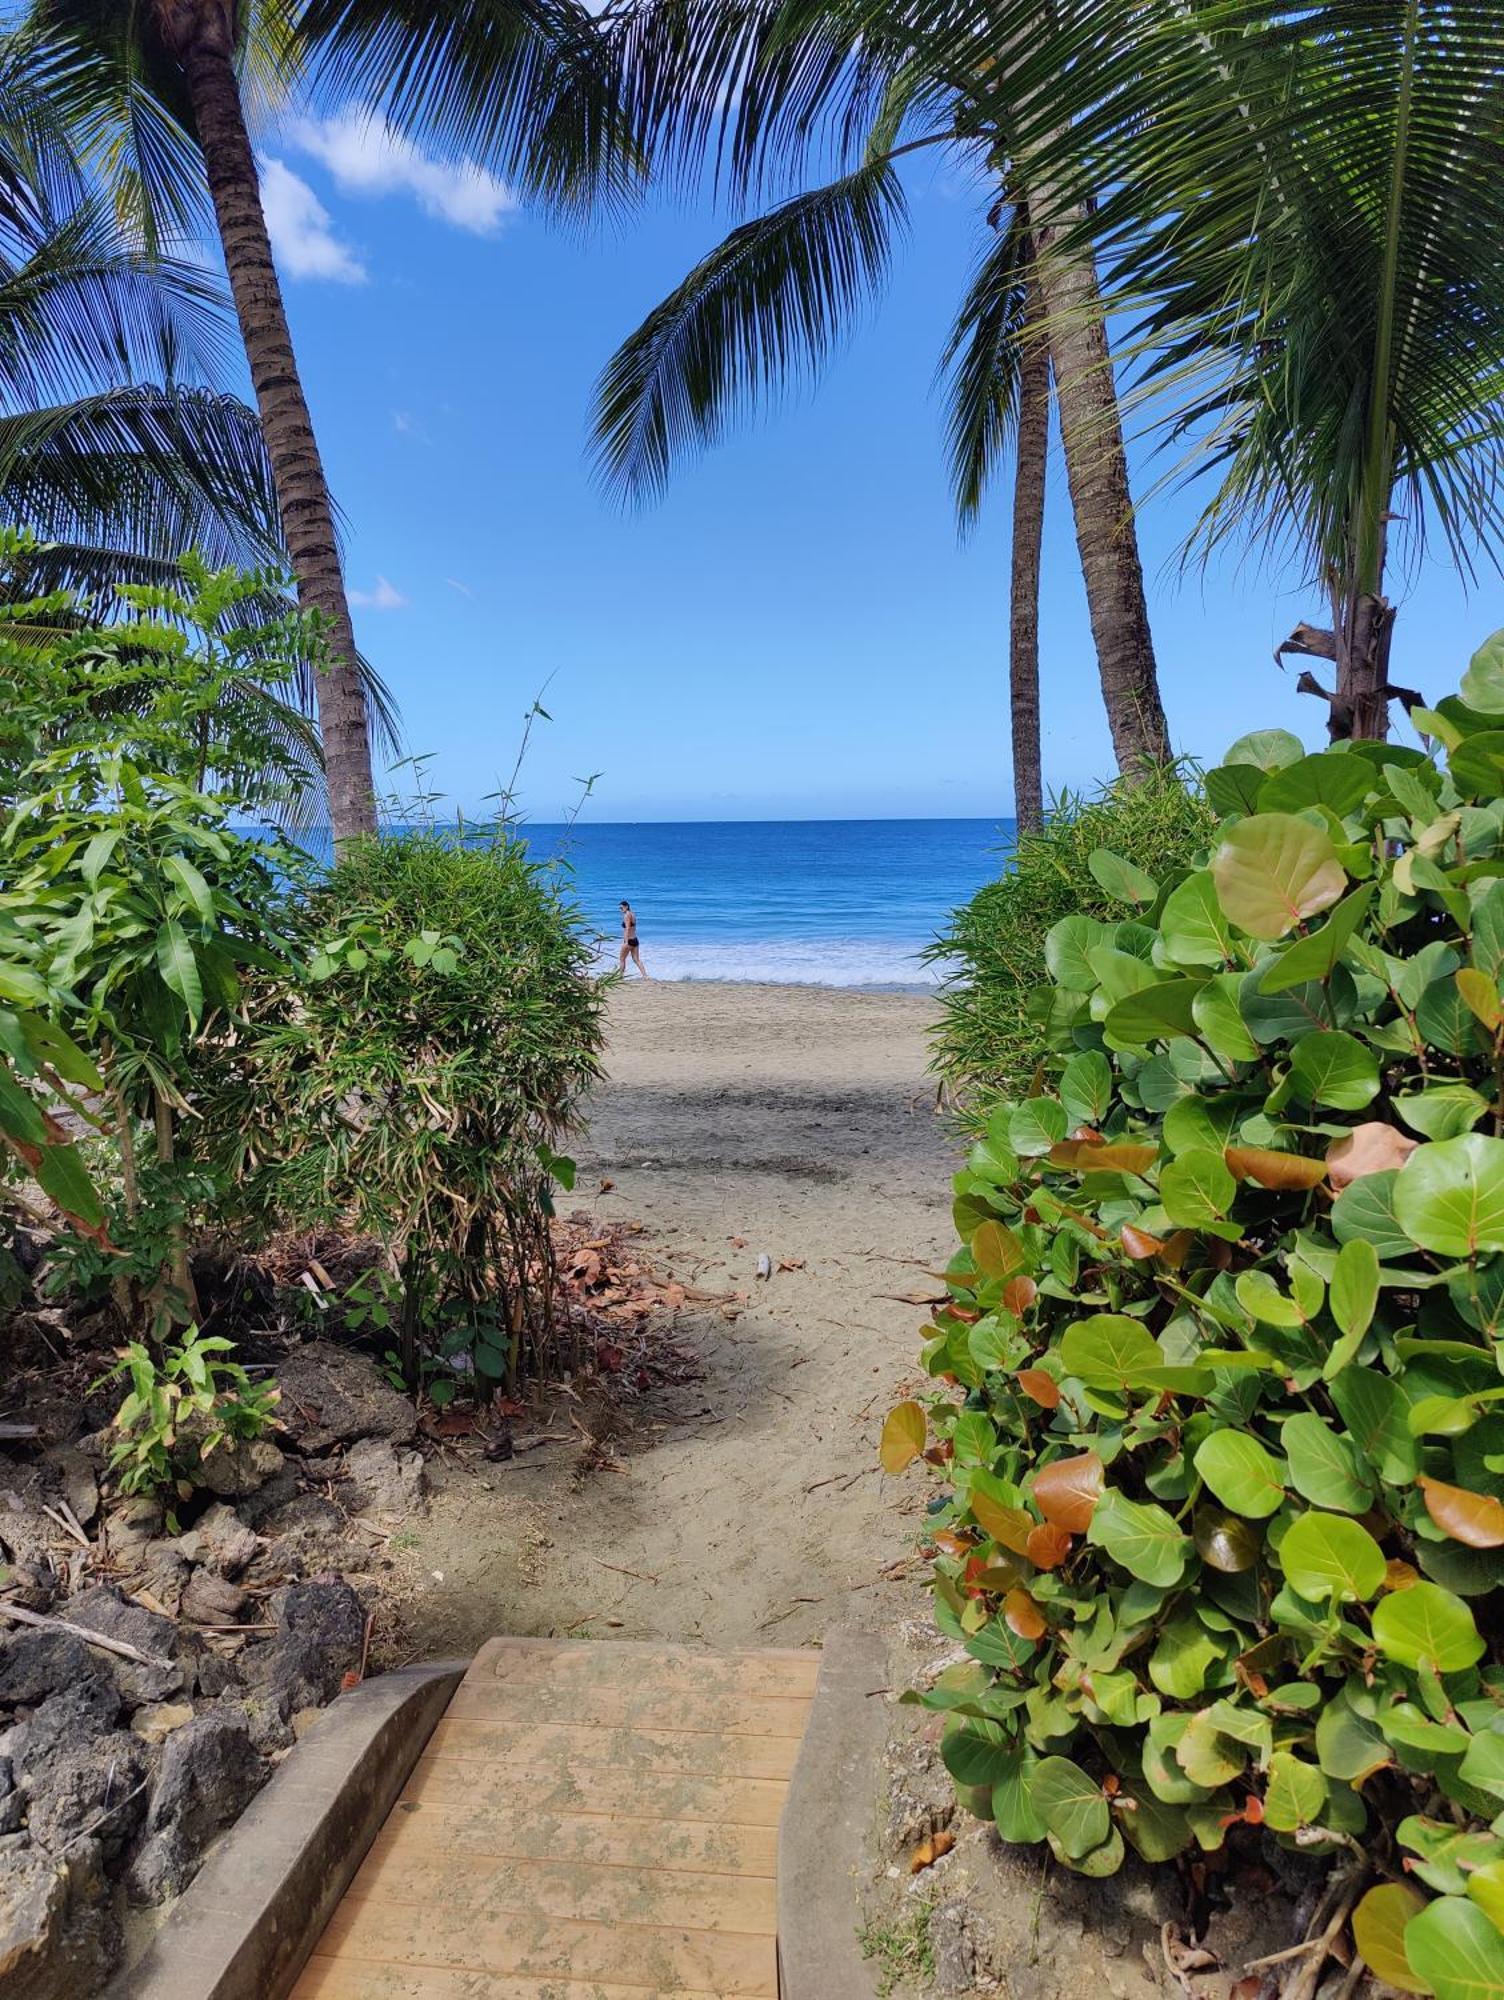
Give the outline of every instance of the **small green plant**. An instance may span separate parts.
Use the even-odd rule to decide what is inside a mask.
[[[1243,738],[1205,779],[1216,834],[1155,874],[1106,849],[1091,858],[1115,915],[1067,914],[1049,929],[1036,1015],[1046,1047],[1031,1089],[994,1109],[954,1186],[959,1249],[923,1357],[944,1394],[890,1413],[882,1451],[890,1469],[927,1457],[947,1482],[932,1506],[937,1621],[970,1655],[921,1698],[948,1716],[942,1751],[963,1800],[1013,1842],[1046,1841],[1059,1861],[1090,1876],[1111,1874],[1129,1846],[1154,1863],[1253,1825],[1306,1852],[1367,1854],[1380,1878],[1356,1908],[1356,1947],[1383,1981],[1445,2000],[1504,1991],[1504,913],[1504,633],[1475,655],[1459,697],[1413,716],[1438,753],[1356,741],[1312,755],[1279,730]]]
[[[1026,1087],[1046,1043],[1030,1005],[1046,975],[1042,943],[1052,924],[1070,913],[1105,919],[1114,913],[1113,898],[1092,871],[1092,855],[1110,849],[1152,874],[1170,868],[1209,839],[1216,817],[1186,768],[1156,769],[1134,783],[1116,782],[1091,799],[1067,794],[1054,800],[1044,827],[1022,836],[1009,859],[1007,871],[952,914],[949,928],[924,955],[947,976],[932,1042],[932,1061],[968,1122],[981,1126],[988,1097]]]
[[[930,1935],[930,1923],[934,1908],[932,1901],[920,1899],[890,1922],[869,1924],[858,1931],[858,1941],[864,1958],[875,1961],[879,2000],[886,2000],[900,1985],[926,1983],[934,1974],[934,1955]]]
[[[158,1492],[186,1500],[194,1490],[205,1461],[231,1441],[257,1439],[274,1423],[279,1391],[272,1381],[255,1382],[241,1365],[226,1358],[234,1349],[227,1338],[202,1334],[195,1326],[158,1358],[144,1342],[129,1342],[116,1366],[92,1386],[96,1389],[125,1378],[131,1386],[113,1422],[122,1437],[112,1450],[108,1464],[125,1494]]]

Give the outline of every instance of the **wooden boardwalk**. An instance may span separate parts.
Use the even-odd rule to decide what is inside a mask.
[[[814,1692],[821,1658],[811,1650],[713,1655],[669,1645],[492,1639],[476,1657],[296,1985],[292,2000],[646,2000],[649,1995],[701,2000],[778,1994],[775,1890],[777,1826]]]

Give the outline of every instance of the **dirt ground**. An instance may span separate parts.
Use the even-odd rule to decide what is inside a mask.
[[[612,995],[608,1080],[595,1092],[573,1205],[604,1221],[640,1220],[644,1254],[656,1271],[702,1292],[747,1294],[738,1317],[695,1303],[678,1315],[674,1333],[700,1358],[701,1378],[646,1395],[607,1443],[607,1460],[587,1472],[567,1401],[546,1419],[555,1436],[505,1462],[447,1475],[437,1462],[432,1512],[393,1540],[413,1593],[407,1625],[428,1655],[470,1652],[491,1633],[658,1637],[723,1646],[811,1643],[843,1618],[880,1625],[916,1601],[909,1570],[920,1487],[886,1480],[875,1462],[877,1431],[899,1385],[913,1375],[922,1308],[902,1297],[936,1291],[926,1272],[950,1254],[948,1174],[955,1149],[926,1073],[926,996],[815,988],[631,982]]]

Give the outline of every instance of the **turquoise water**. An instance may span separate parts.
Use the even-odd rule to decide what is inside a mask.
[[[637,914],[643,961],[654,977],[886,986],[930,983],[936,976],[919,963],[919,953],[944,925],[948,912],[1002,871],[1015,832],[1012,820],[837,821],[535,825],[523,829],[536,854],[558,857],[572,872],[575,896],[613,957],[619,935],[618,899],[629,898]]]
[[[538,858],[557,862],[607,961],[614,961],[619,937],[619,899],[629,898],[637,914],[643,961],[654,978],[888,986],[933,985],[936,976],[918,956],[944,926],[949,912],[1004,869],[1015,836],[1013,820],[945,819],[844,821],[530,824],[521,829]],[[328,839],[307,844],[327,857]]]

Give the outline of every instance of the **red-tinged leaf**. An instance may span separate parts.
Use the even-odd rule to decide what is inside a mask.
[[[1020,1318],[1033,1304],[1038,1294],[1038,1285],[1032,1277],[1025,1275],[1018,1275],[1009,1280],[1002,1293],[1002,1303],[1006,1310]]]
[[[1001,1504],[990,1496],[974,1490],[968,1495],[968,1506],[973,1517],[990,1538],[1015,1554],[1025,1554],[1028,1537],[1037,1523],[1026,1510]]]
[[[948,1830],[942,1830],[934,1833],[918,1843],[910,1852],[910,1872],[916,1874],[932,1866],[955,1846],[955,1834]]]
[[[1421,1580],[1419,1571],[1412,1564],[1397,1558],[1391,1558],[1386,1563],[1385,1581],[1382,1588],[1388,1591],[1404,1590],[1411,1587]]]
[[[1228,1170],[1239,1180],[1250,1180],[1267,1189],[1287,1191],[1306,1189],[1315,1186],[1327,1177],[1327,1161],[1259,1147],[1227,1147],[1224,1157]]]
[[[1003,1614],[1006,1624],[1016,1636],[1029,1641],[1040,1639],[1047,1630],[1047,1623],[1037,1603],[1028,1592],[1020,1587],[1010,1591],[1004,1599]]]
[[[1053,1461],[1036,1474],[1032,1491],[1034,1500],[1047,1520],[1073,1533],[1086,1534],[1105,1485],[1103,1462],[1095,1452]]]
[[[1018,1371],[1016,1379],[1022,1392],[1043,1409],[1052,1410],[1059,1406],[1062,1392],[1053,1377],[1043,1370],[1030,1368]]]
[[[1184,1264],[1196,1239],[1194,1230],[1181,1229],[1173,1232],[1165,1241],[1160,1257],[1162,1263],[1170,1270],[1179,1270]]]
[[[1255,1825],[1263,1824],[1264,1816],[1264,1806],[1262,1798],[1252,1793],[1244,1804],[1243,1817],[1248,1824]]]
[[[1069,1554],[1073,1544],[1073,1537],[1069,1531],[1055,1523],[1046,1522],[1035,1527],[1027,1537],[1024,1554],[1040,1569],[1051,1570],[1060,1566]]]
[[[948,1530],[941,1530],[934,1533],[932,1539],[935,1545],[941,1552],[954,1558],[969,1554],[973,1546],[971,1540]]]
[[[1149,1142],[1110,1141],[1094,1146],[1082,1146],[1076,1163],[1080,1171],[1101,1172],[1115,1171],[1141,1174],[1147,1171],[1159,1157],[1159,1146]]]
[[[1046,1157],[1050,1165],[1066,1168],[1076,1168],[1084,1148],[1081,1139],[1070,1139],[1052,1144]]]
[[[1444,1483],[1422,1474],[1418,1480],[1430,1518],[1446,1535],[1473,1548],[1488,1549],[1504,1545],[1504,1504],[1496,1498]]]
[[[1159,1255],[1165,1248],[1164,1242],[1148,1232],[1131,1225],[1124,1225],[1121,1234],[1122,1247],[1126,1256],[1137,1261],[1146,1261]]]
[[[998,1280],[1006,1280],[1018,1272],[1027,1260],[1021,1243],[1013,1231],[1000,1221],[989,1219],[979,1224],[971,1236],[971,1250],[978,1269],[984,1276]]]
[[[1356,1126],[1344,1137],[1334,1142],[1327,1150],[1326,1163],[1331,1187],[1339,1192],[1356,1180],[1381,1172],[1402,1167],[1420,1142],[1383,1121],[1367,1121]]]

